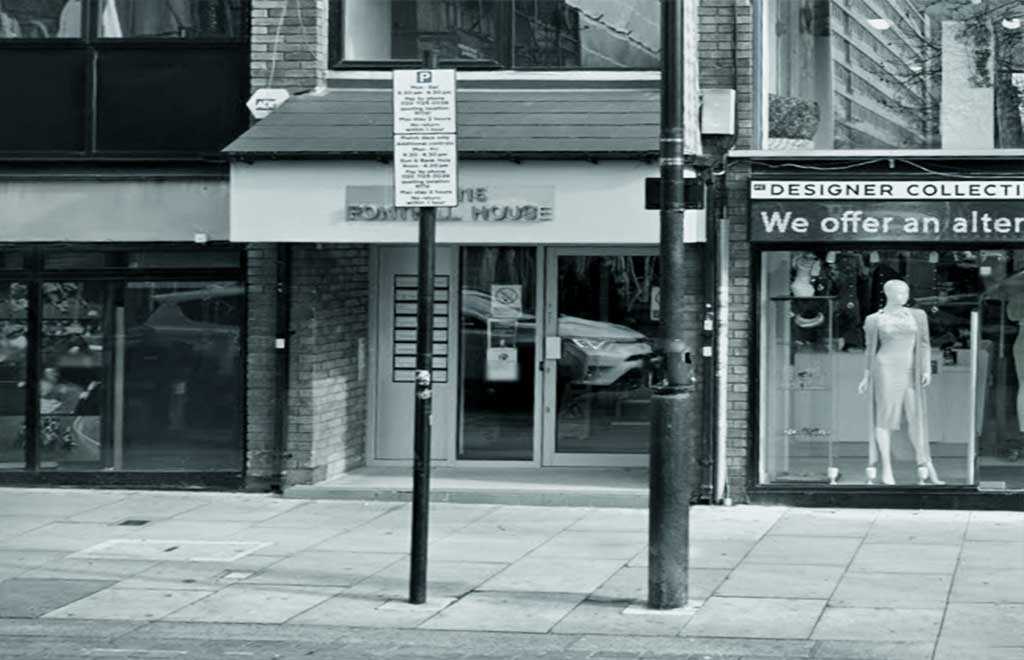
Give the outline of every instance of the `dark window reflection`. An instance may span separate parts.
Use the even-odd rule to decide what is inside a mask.
[[[125,296],[125,339],[124,404],[125,467],[131,469],[240,469],[242,368],[240,335],[243,310],[243,286],[232,282],[187,283],[149,282],[128,284]]]

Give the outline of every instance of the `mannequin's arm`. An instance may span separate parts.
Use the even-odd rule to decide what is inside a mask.
[[[1024,317],[1024,298],[1018,297],[1014,297],[1008,303],[1006,308],[1008,320],[1015,322],[1020,322]]]
[[[858,386],[858,392],[862,394],[866,392],[871,378],[871,367],[877,348],[878,334],[877,319],[874,314],[867,316],[864,323],[865,341],[865,364],[864,375]]]
[[[926,386],[930,384],[931,376],[931,361],[930,330],[927,315],[924,310],[917,310],[918,324],[918,343],[920,352],[919,359],[919,363],[922,385]]]

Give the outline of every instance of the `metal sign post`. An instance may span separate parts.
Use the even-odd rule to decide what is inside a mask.
[[[395,207],[419,207],[417,343],[415,387],[414,452],[410,572],[409,603],[421,604],[426,601],[432,397],[432,361],[436,207],[453,207],[457,205],[457,171],[455,71],[436,69],[436,54],[424,53],[424,69],[393,71],[394,149],[394,185]]]

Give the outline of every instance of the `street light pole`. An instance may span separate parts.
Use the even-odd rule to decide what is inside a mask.
[[[662,0],[661,15],[662,55],[660,161],[661,194],[660,207],[661,322],[664,362],[663,372],[653,385],[649,485],[649,541],[648,606],[652,609],[671,609],[685,606],[688,597],[689,451],[683,431],[689,421],[686,414],[692,393],[691,357],[683,340],[684,322],[684,129],[684,0]]]

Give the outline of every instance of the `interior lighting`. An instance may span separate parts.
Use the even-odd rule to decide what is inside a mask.
[[[1008,30],[1016,30],[1021,28],[1022,22],[1020,18],[1004,18],[1001,22],[1002,27]]]
[[[892,24],[889,20],[879,17],[867,19],[867,24],[872,28],[881,31],[887,30],[891,28]]]

